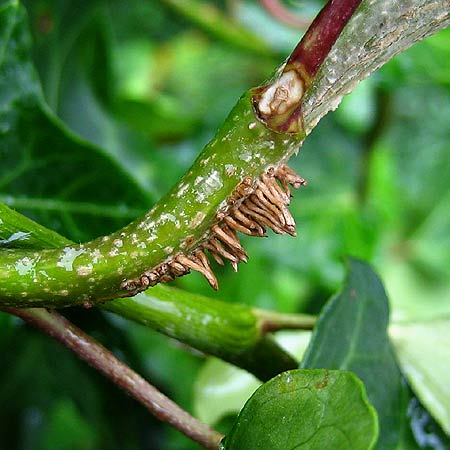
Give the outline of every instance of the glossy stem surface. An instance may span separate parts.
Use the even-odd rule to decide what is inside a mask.
[[[281,372],[297,367],[298,363],[268,336],[264,336],[267,332],[290,327],[288,322],[295,322],[295,315],[288,319],[279,313],[253,309],[247,306],[219,301],[164,285],[158,285],[145,292],[132,297],[115,300],[97,305],[106,310],[149,327],[207,354],[215,356],[247,370],[261,380],[269,379]],[[73,244],[68,239],[38,224],[5,206],[0,205],[2,220],[0,227],[0,241],[8,245],[20,245],[31,250],[41,248],[44,244],[49,247]],[[308,323],[309,318],[300,317],[296,324]],[[267,364],[269,358],[271,363]]]

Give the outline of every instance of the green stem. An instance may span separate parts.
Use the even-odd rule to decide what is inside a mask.
[[[100,372],[146,407],[152,414],[160,420],[168,423],[191,439],[210,450],[217,450],[224,436],[189,414],[160,392],[143,378],[114,356],[111,352],[55,311],[50,311],[40,308],[21,309],[1,308],[6,312],[17,316],[54,338],[76,354],[80,358]]]
[[[414,43],[450,24],[450,12],[445,2],[424,0],[399,3],[390,3],[383,0],[364,1],[353,15],[358,0],[332,0],[311,27],[286,66],[280,69],[271,83],[247,92],[239,101],[222,127],[181,181],[147,214],[116,233],[87,243],[33,252],[17,249],[0,251],[0,305],[19,307],[45,306],[56,307],[88,302],[94,303],[132,294],[133,280],[152,269],[174,260],[177,255],[189,255],[210,237],[212,227],[232,209],[233,194],[242,183],[255,187],[260,177],[284,163],[298,148],[305,136],[329,110],[337,106],[342,96],[352,91],[359,82],[394,56]],[[326,29],[336,16],[336,24]]]
[[[271,167],[280,165],[298,148],[305,136],[301,126],[288,130],[289,134],[272,131],[261,120],[261,101],[256,109],[258,117],[253,106],[257,90],[249,90],[238,102],[215,137],[205,148],[191,168],[176,186],[144,216],[115,233],[84,244],[68,245],[58,249],[46,249],[32,253],[15,249],[1,251],[0,286],[0,298],[4,306],[22,307],[38,306],[57,307],[82,303],[100,302],[130,295],[126,280],[138,278],[146,271],[174,258],[178,253],[189,254],[195,250],[217,220],[217,214],[226,215],[229,208],[227,201],[245,178],[249,186]],[[312,44],[311,31],[306,36],[316,58],[319,51]],[[277,110],[271,112],[271,118],[277,122],[278,114],[284,121],[285,115]],[[305,60],[305,69],[308,73],[308,51],[306,47],[301,53]],[[333,37],[342,29],[341,25],[331,32]],[[295,99],[295,107],[304,94],[302,90],[300,97]],[[321,24],[320,19],[312,24]]]
[[[304,318],[300,327],[298,318],[293,318],[289,321],[288,317],[269,312],[257,311],[244,305],[230,304],[162,285],[158,285],[146,292],[133,297],[105,303],[102,308],[134,321],[150,327],[207,354],[213,355],[248,371],[265,382],[280,373],[298,366],[297,362],[265,333],[283,328],[292,328],[296,323],[296,328],[304,328],[306,323],[309,329],[313,320]],[[267,359],[272,362],[267,365]]]
[[[131,295],[123,284],[124,280],[138,277],[144,272],[173,257],[180,252],[188,254],[196,248],[217,220],[217,211],[227,211],[227,200],[243,179],[255,180],[270,166],[277,166],[296,150],[303,139],[303,135],[288,136],[273,132],[256,118],[251,101],[251,92],[247,92],[239,101],[213,140],[209,143],[191,168],[175,187],[145,215],[117,232],[84,244],[68,245],[61,248],[40,250],[32,253],[18,249],[0,251],[0,296],[2,305],[16,307],[33,306],[59,307],[89,302],[94,303]]]
[[[134,297],[115,300],[99,305],[101,308],[147,326],[203,352],[220,358],[247,370],[262,380],[266,380],[284,371],[297,367],[298,363],[268,337],[264,335],[281,327],[291,327],[289,322],[306,323],[311,319],[299,320],[295,318],[290,319],[277,313],[253,309],[243,305],[230,304],[162,285],[157,285],[150,290]],[[19,243],[24,247],[31,249],[69,245],[73,243],[60,235],[38,224],[0,203],[0,216],[2,220],[0,227],[0,242],[9,242],[13,246]],[[20,236],[22,240],[11,240],[11,236]],[[271,361],[270,366],[266,362],[268,357]],[[265,355],[260,358],[254,355]],[[273,327],[276,322],[279,327]]]
[[[290,314],[258,309],[252,309],[253,313],[258,317],[262,333],[272,332],[289,329],[300,330],[312,330],[317,320],[316,316],[305,314]]]

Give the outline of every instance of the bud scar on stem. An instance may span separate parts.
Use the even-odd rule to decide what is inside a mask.
[[[294,106],[297,106],[301,99],[304,91],[303,82],[294,70],[291,70],[285,73],[268,88],[261,96],[261,98],[258,103],[258,107],[261,114],[266,115],[279,114],[283,114],[285,113]]]
[[[275,131],[291,133],[297,133],[301,128],[301,124],[296,116],[296,112],[299,108],[305,89],[305,83],[297,71],[292,69],[286,71],[270,85],[260,88],[253,98],[254,102],[254,106],[260,118],[267,126]]]

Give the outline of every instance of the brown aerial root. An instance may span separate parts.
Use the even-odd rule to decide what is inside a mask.
[[[247,262],[248,255],[240,243],[237,231],[252,236],[266,236],[266,229],[270,227],[276,234],[289,234],[296,237],[294,220],[288,209],[291,197],[290,186],[296,188],[306,185],[306,181],[285,164],[277,168],[270,168],[261,176],[254,188],[250,189],[252,181],[246,177],[229,198],[229,209],[226,214],[218,214],[218,222],[212,226],[205,240],[198,245],[197,249],[188,254],[178,253],[169,260],[145,272],[137,279],[124,281],[121,287],[132,295],[158,283],[170,281],[179,276],[183,276],[193,270],[200,272],[206,279],[213,289],[218,290],[218,283],[205,253],[206,249],[218,264],[223,265],[226,258],[236,272],[240,262]]]

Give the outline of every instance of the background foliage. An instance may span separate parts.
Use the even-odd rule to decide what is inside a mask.
[[[220,27],[180,13],[172,1],[105,1],[25,0],[32,40],[32,60],[21,54],[24,69],[15,85],[0,79],[0,133],[6,133],[5,123],[18,125],[13,142],[0,141],[0,201],[78,242],[112,231],[149,208],[185,171],[243,91],[261,82],[292,49],[301,33],[280,24],[252,1],[209,2],[209,6],[220,9],[224,21],[232,21],[237,31],[231,36]],[[402,54],[365,82],[316,128],[291,165],[310,182],[291,203],[299,234],[296,239],[272,235],[267,239],[244,239],[251,261],[235,275],[229,268],[217,269],[222,289],[214,294],[197,273],[176,281],[181,287],[213,297],[286,312],[319,312],[326,299],[342,285],[345,268],[343,257],[349,254],[371,262],[380,274],[391,300],[391,317],[395,323],[442,319],[450,317],[450,189],[448,183],[450,172],[450,30],[446,30]],[[175,431],[153,420],[143,409],[54,342],[8,316],[0,314],[0,449],[198,449]],[[196,380],[214,380],[218,372],[204,358],[147,329],[96,310],[70,309],[68,316],[190,411],[200,404]],[[418,445],[406,439],[403,448],[449,448],[443,433],[413,397],[409,406]],[[320,5],[312,1],[290,5],[301,15],[313,15]],[[221,431],[229,430],[230,418],[216,411]],[[443,360],[426,358],[431,371]],[[32,72],[32,63],[38,74],[20,82]],[[14,143],[21,151],[8,153]]]

